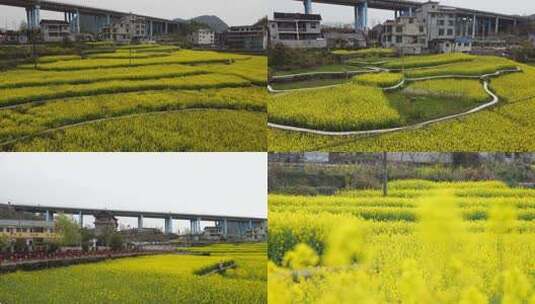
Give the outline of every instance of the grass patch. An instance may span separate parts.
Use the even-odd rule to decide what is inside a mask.
[[[299,81],[294,82],[282,83],[272,83],[271,85],[273,89],[280,90],[289,90],[307,88],[312,88],[324,86],[337,85],[345,83],[349,80],[346,79],[317,79],[313,80]]]
[[[382,57],[395,56],[397,52],[393,49],[387,48],[365,48],[367,49],[351,50],[336,50],[332,51],[332,54],[344,56],[359,57]]]
[[[359,70],[355,67],[350,65],[342,64],[330,64],[328,65],[324,65],[315,67],[286,70],[274,71],[273,74],[275,76],[282,76],[296,74],[308,73],[327,72],[343,72]]]

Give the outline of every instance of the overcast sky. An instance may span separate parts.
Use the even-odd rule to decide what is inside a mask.
[[[0,204],[6,202],[62,206],[85,207],[150,211],[195,213],[259,217],[267,217],[267,158],[265,153],[174,153],[162,154],[140,153],[0,153]],[[163,226],[163,220],[157,222],[155,226]],[[84,218],[84,223],[92,221]],[[127,223],[137,223],[135,219]]]
[[[266,15],[267,10],[268,0],[188,0],[82,0],[59,0],[56,2],[80,4],[120,11],[129,12],[157,17],[173,19],[178,17],[179,18],[187,19],[201,15],[216,15],[223,19],[228,25],[239,25],[252,24],[262,17]],[[15,8],[0,5],[0,27],[17,28],[26,17],[24,8]],[[62,14],[48,12],[42,11],[42,18],[63,19]]]
[[[480,0],[443,0],[439,2],[443,5],[447,5],[509,14],[515,14],[528,15],[535,14],[535,0],[516,0],[502,1]],[[322,15],[324,22],[333,23],[354,23],[354,12],[352,8],[345,6],[330,5],[313,3],[312,5],[314,13],[318,13]],[[270,6],[268,11],[271,19],[274,12],[303,12],[304,10],[302,2],[293,0],[268,0]],[[368,18],[370,27],[389,18],[393,19],[394,11],[374,10],[370,9]]]

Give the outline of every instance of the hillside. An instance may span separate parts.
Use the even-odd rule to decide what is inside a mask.
[[[213,15],[203,15],[194,18],[188,19],[175,18],[174,20],[178,22],[185,23],[189,23],[194,22],[204,24],[208,26],[213,30],[219,33],[223,32],[229,28],[229,25],[225,23],[222,19],[217,16]]]

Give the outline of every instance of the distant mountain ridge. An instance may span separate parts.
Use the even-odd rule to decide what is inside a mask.
[[[226,31],[229,27],[229,25],[222,20],[222,19],[217,16],[213,15],[202,15],[188,20],[179,18],[175,18],[174,20],[181,23],[189,23],[194,22],[203,24],[209,27],[216,32],[220,33]]]

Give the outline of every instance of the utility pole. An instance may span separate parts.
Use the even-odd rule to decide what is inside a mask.
[[[405,76],[405,67],[404,54],[404,50],[402,46],[401,50],[401,54],[402,68],[402,77],[404,80]]]
[[[385,198],[388,194],[388,186],[387,188],[388,180],[387,161],[387,152],[383,152],[383,192],[383,196],[385,196]]]

